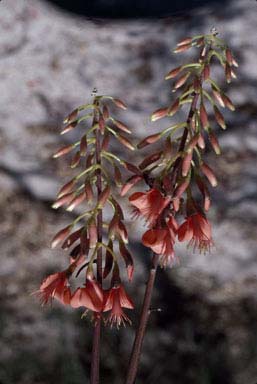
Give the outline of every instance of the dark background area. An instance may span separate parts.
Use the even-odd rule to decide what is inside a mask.
[[[177,0],[173,1],[165,0],[160,1],[152,0],[142,0],[138,1],[134,0],[125,1],[119,0],[97,0],[89,1],[77,0],[76,2],[57,0],[47,0],[50,2],[70,12],[85,16],[100,18],[126,18],[124,19],[133,18],[153,18],[173,16],[175,15],[180,16],[190,16],[190,11],[209,5],[213,7],[221,7],[227,1],[215,0]]]
[[[38,287],[44,276],[67,267],[68,255],[60,250],[51,250],[49,244],[53,235],[70,221],[72,215],[63,210],[54,211],[50,208],[58,188],[72,176],[66,162],[52,159],[51,155],[61,146],[73,141],[74,135],[59,136],[63,117],[75,107],[89,100],[92,89],[96,86],[100,93],[113,95],[124,100],[130,108],[125,112],[115,111],[117,117],[129,124],[137,140],[159,130],[159,122],[151,124],[148,117],[152,111],[171,102],[175,96],[171,91],[172,82],[164,82],[164,76],[169,70],[195,57],[195,51],[191,50],[188,54],[174,55],[172,50],[180,39],[197,34],[208,33],[213,25],[218,29],[220,37],[228,41],[240,65],[237,79],[228,86],[221,71],[214,66],[212,74],[236,105],[236,112],[226,111],[227,131],[222,131],[213,126],[222,146],[222,157],[216,157],[207,147],[206,156],[218,176],[219,186],[211,192],[213,204],[208,216],[213,224],[215,246],[210,254],[203,255],[181,246],[176,250],[180,263],[170,270],[159,271],[152,306],[163,311],[152,313],[145,342],[137,384],[254,384],[257,380],[257,314],[256,310],[257,272],[257,210],[256,206],[257,186],[257,140],[256,119],[257,81],[256,1],[251,0],[172,2],[117,2],[105,1],[84,2],[84,12],[74,8],[83,2],[60,2],[73,8],[54,6],[47,1],[40,0],[0,1],[0,202],[1,224],[0,244],[1,252],[0,279],[0,384],[86,384],[89,378],[92,326],[89,319],[80,319],[81,311],[63,307],[56,303],[51,307],[41,308],[36,297],[31,295]],[[134,284],[125,286],[135,301],[135,310],[129,314],[133,321],[133,326],[118,330],[104,327],[101,364],[101,383],[121,384],[123,380],[143,292],[150,256],[140,245],[141,224],[132,220],[129,207],[126,216],[136,268]],[[183,112],[176,117],[180,120],[185,117]],[[119,146],[114,150],[123,155]],[[139,152],[137,162],[142,160]]]

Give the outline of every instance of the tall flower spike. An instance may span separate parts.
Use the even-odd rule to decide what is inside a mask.
[[[115,263],[115,270],[119,270],[119,261],[123,264],[124,260],[129,282],[131,280],[134,266],[132,256],[125,245],[128,241],[128,235],[124,220],[122,209],[114,197],[111,185],[111,181],[114,176],[121,175],[121,167],[140,175],[141,171],[136,167],[120,158],[110,151],[111,137],[127,148],[134,149],[134,145],[127,137],[131,132],[127,125],[113,116],[112,109],[117,107],[125,111],[126,105],[122,100],[108,96],[98,96],[96,89],[92,93],[92,101],[76,108],[64,119],[65,126],[61,131],[62,136],[74,130],[79,131],[81,128],[81,139],[74,143],[70,143],[55,152],[54,158],[59,158],[72,153],[71,167],[76,174],[58,192],[56,201],[52,207],[56,209],[61,207],[69,211],[75,211],[78,215],[73,221],[54,236],[51,245],[54,248],[61,245],[63,250],[69,250],[70,265],[66,271],[47,276],[40,287],[39,293],[42,303],[46,304],[55,297],[64,304],[69,304],[74,308],[83,307],[96,313],[102,313],[104,300],[102,285],[103,282],[113,270]],[[86,267],[86,283],[71,293],[68,280],[76,269],[76,278]],[[104,216],[107,203],[112,207],[115,220],[114,224],[109,226],[107,230],[107,242],[103,241],[103,234]],[[126,317],[122,315],[120,321],[116,311],[117,305],[116,293],[111,293],[108,303],[113,299],[113,311],[118,317],[112,319],[111,323],[117,321],[119,325]],[[127,297],[121,281],[118,291],[120,300]],[[132,308],[131,302],[127,299],[126,305]],[[105,260],[105,267],[103,271],[102,265]],[[120,303],[123,307],[124,300]],[[102,252],[103,248],[106,252]]]
[[[175,53],[183,52],[193,47],[200,48],[198,58],[190,63],[178,67],[172,70],[167,74],[166,79],[174,79],[173,91],[179,92],[174,101],[168,102],[169,106],[158,109],[150,116],[153,122],[162,118],[169,118],[182,108],[188,108],[187,117],[181,123],[171,124],[166,128],[142,139],[138,145],[139,150],[154,143],[160,143],[160,150],[152,152],[148,149],[146,157],[139,166],[141,174],[127,180],[122,190],[123,194],[132,188],[137,181],[144,180],[147,185],[147,191],[133,193],[129,198],[131,204],[134,208],[134,215],[144,217],[150,229],[143,236],[142,241],[144,245],[150,248],[158,255],[164,255],[159,259],[164,266],[169,264],[166,260],[174,258],[174,251],[175,235],[169,231],[167,217],[171,216],[175,220],[186,211],[189,224],[184,224],[180,230],[180,239],[184,239],[181,233],[187,225],[191,228],[186,232],[185,239],[192,234],[191,242],[201,250],[208,250],[212,244],[211,236],[204,237],[196,228],[202,228],[206,218],[202,218],[202,212],[208,210],[210,206],[210,195],[206,184],[207,180],[214,188],[217,184],[217,180],[210,166],[203,160],[207,136],[216,154],[220,154],[220,147],[211,127],[213,119],[208,116],[207,102],[211,104],[216,122],[221,128],[225,129],[226,125],[224,118],[217,106],[232,108],[233,104],[223,92],[213,78],[212,63],[214,57],[218,57],[221,65],[225,70],[225,76],[231,80],[233,76],[231,70],[234,58],[232,52],[221,39],[217,38],[217,32],[210,33],[212,34],[183,39],[176,47]],[[194,184],[198,185],[203,197],[200,206],[193,196]],[[209,93],[210,85],[212,93]]]
[[[142,240],[143,244],[152,249],[153,253],[143,303],[139,325],[136,334],[130,359],[126,384],[135,384],[142,345],[150,310],[151,300],[156,273],[159,263],[163,266],[172,265],[175,257],[174,248],[177,234],[180,241],[187,241],[201,251],[208,251],[212,243],[211,226],[202,211],[208,210],[210,205],[210,198],[204,175],[212,185],[216,185],[216,178],[210,169],[203,160],[206,136],[211,137],[211,142],[216,152],[219,152],[218,146],[213,136],[209,136],[212,131],[212,120],[208,115],[209,108],[205,106],[206,102],[210,102],[211,106],[215,106],[214,110],[216,122],[225,129],[223,117],[218,111],[216,103],[222,106],[232,107],[231,103],[223,97],[223,93],[212,77],[215,72],[211,70],[213,57],[218,58],[229,83],[235,76],[231,67],[236,65],[233,55],[222,40],[217,38],[217,29],[212,29],[211,34],[184,39],[176,46],[175,53],[187,51],[192,47],[200,48],[198,58],[169,72],[165,79],[174,79],[173,91],[180,93],[173,102],[168,101],[168,105],[172,105],[172,113],[166,112],[167,107],[163,106],[152,115],[151,121],[168,117],[179,110],[188,106],[187,117],[180,123],[170,124],[161,132],[157,132],[160,148],[158,156],[154,157],[156,153],[156,147],[152,154],[148,147],[147,157],[141,163],[139,167],[148,190],[159,191],[163,199],[169,198],[168,204],[159,211],[153,202],[150,207],[154,209],[154,214],[149,210],[149,204],[144,203],[146,191],[138,192],[130,197],[132,205],[136,202],[136,214],[145,216],[148,221],[149,228],[144,234]],[[194,183],[196,183],[203,197],[200,202],[196,201],[194,195]],[[149,137],[142,140],[138,147],[143,147],[150,144]],[[186,220],[178,229],[179,216],[186,214]],[[214,92],[209,94],[210,84]],[[204,86],[208,82],[208,88]]]

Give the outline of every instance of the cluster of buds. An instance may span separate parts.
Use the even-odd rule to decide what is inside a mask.
[[[222,129],[226,128],[225,120],[218,107],[227,108],[233,111],[235,109],[233,103],[214,80],[211,75],[211,65],[214,58],[224,68],[225,76],[228,83],[236,76],[233,68],[238,66],[230,50],[222,40],[217,37],[215,33],[188,38],[178,43],[174,53],[183,52],[193,47],[199,48],[200,52],[197,60],[192,63],[182,65],[170,71],[164,79],[168,80],[177,78],[173,85],[173,92],[181,92],[169,106],[156,110],[151,116],[151,121],[156,121],[162,118],[174,116],[182,108],[188,106],[188,113],[185,121],[170,126],[157,133],[146,137],[136,146],[140,149],[161,141],[161,149],[149,153],[139,165],[135,173],[123,186],[122,193],[126,192],[140,180],[144,180],[148,187],[146,191],[133,193],[129,198],[136,215],[144,218],[149,226],[142,238],[143,244],[151,249],[155,254],[159,255],[160,266],[172,265],[175,259],[174,248],[175,241],[188,241],[190,245],[204,252],[208,251],[213,243],[210,223],[206,217],[206,213],[209,209],[211,204],[208,183],[214,188],[217,184],[217,179],[212,169],[203,159],[206,144],[209,144],[218,156],[221,152],[218,140],[211,125],[206,106],[207,101],[213,110],[216,122]],[[179,215],[185,216],[185,221],[179,224]]]
[[[122,308],[133,309],[133,303],[125,291],[120,275],[120,258],[125,265],[127,271],[128,281],[132,280],[134,267],[132,257],[127,247],[128,239],[127,231],[124,222],[123,210],[113,194],[111,180],[115,180],[117,185],[121,185],[121,167],[130,168],[130,165],[109,151],[110,137],[117,139],[122,145],[131,150],[136,149],[126,135],[131,133],[127,125],[111,116],[110,104],[125,110],[126,106],[121,100],[108,96],[97,96],[94,92],[92,103],[83,105],[77,108],[68,115],[64,121],[64,127],[60,134],[66,134],[81,126],[80,123],[91,120],[91,124],[82,128],[84,132],[81,139],[75,143],[64,146],[54,154],[53,158],[59,158],[75,151],[71,160],[70,167],[77,170],[76,175],[61,188],[53,205],[56,209],[62,207],[68,211],[79,210],[79,215],[71,223],[56,234],[51,243],[52,248],[59,246],[69,252],[69,264],[66,270],[51,275],[45,278],[40,287],[39,293],[43,305],[56,298],[64,304],[75,308],[82,307],[93,312],[95,316],[102,318],[111,324],[119,325],[129,320]],[[77,277],[83,272],[85,276],[84,285],[72,291],[72,277]],[[113,216],[111,220],[104,221],[107,203],[112,208]],[[102,317],[103,312],[109,312],[108,318]],[[83,110],[85,114],[81,116]]]

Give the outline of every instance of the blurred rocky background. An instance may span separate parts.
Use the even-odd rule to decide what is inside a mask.
[[[62,161],[53,161],[50,156],[60,145],[72,139],[72,135],[63,138],[58,135],[63,117],[76,106],[89,100],[93,86],[101,93],[111,94],[127,102],[129,110],[120,114],[132,128],[138,138],[157,130],[158,124],[149,123],[149,114],[172,98],[171,85],[164,81],[164,74],[184,60],[186,55],[173,55],[171,50],[179,39],[196,34],[208,33],[212,25],[217,28],[221,37],[227,39],[240,64],[238,78],[227,90],[237,107],[236,113],[227,112],[228,130],[218,132],[224,155],[219,159],[209,152],[208,157],[219,178],[219,185],[213,192],[213,207],[209,215],[214,225],[215,247],[210,254],[202,255],[185,248],[177,249],[181,263],[171,270],[159,271],[153,304],[153,308],[161,308],[163,312],[153,312],[150,320],[137,384],[169,383],[184,384],[255,384],[257,380],[257,309],[256,301],[257,245],[256,233],[257,227],[257,131],[256,127],[257,73],[257,2],[252,0],[210,1],[95,1],[53,1],[55,5],[42,0],[2,0],[0,4],[0,170],[1,255],[0,276],[0,384],[82,384],[88,383],[92,328],[88,319],[80,319],[80,310],[72,311],[54,303],[53,308],[41,308],[35,296],[31,296],[46,274],[59,270],[66,265],[67,255],[62,252],[49,250],[49,242],[54,233],[68,222],[71,215],[62,210],[55,212],[50,208],[59,187],[71,174]],[[102,383],[111,384],[122,383],[134,332],[129,326],[126,330],[104,329],[101,370]],[[135,321],[142,297],[149,256],[139,245],[138,229],[133,222],[130,233],[134,243],[132,248],[136,261],[135,285],[128,288],[137,305],[132,317]],[[222,72],[217,72],[220,83],[227,89]]]

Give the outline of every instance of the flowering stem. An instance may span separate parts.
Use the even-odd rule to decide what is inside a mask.
[[[135,382],[139,364],[143,341],[148,320],[150,313],[150,307],[156,274],[158,268],[158,264],[159,256],[154,253],[151,262],[151,267],[146,287],[142,309],[140,318],[131,354],[126,382],[126,384],[134,384]],[[189,131],[188,128],[190,124],[197,106],[197,104],[199,97],[199,93],[194,92],[192,95],[193,97],[187,119],[187,125],[184,130],[180,143],[178,151],[179,153],[183,152],[185,147]],[[172,185],[174,190],[175,185],[178,172],[181,161],[181,157],[178,157],[175,162],[173,168],[171,179]],[[150,184],[147,178],[145,178],[145,181]]]
[[[126,384],[134,384],[136,378],[142,347],[144,337],[146,328],[150,313],[150,307],[151,301],[154,285],[158,264],[159,257],[157,254],[153,254],[150,271],[146,287],[140,318],[133,346],[129,364],[127,377],[126,380]]]
[[[91,367],[90,384],[99,384],[99,376],[100,354],[100,347],[101,325],[101,316],[98,314],[94,314],[96,315],[94,331],[93,338],[93,342],[91,362]],[[101,158],[100,134],[100,130],[98,127],[95,131],[96,144],[95,157],[96,163],[99,167],[97,171],[97,178],[96,182],[98,199],[102,191]],[[97,251],[97,280],[100,286],[102,286],[102,249],[100,246]],[[103,222],[102,211],[103,210],[99,209],[97,217],[97,240],[100,244],[102,241],[102,232]],[[97,114],[96,109],[94,110],[93,127],[97,122]],[[97,100],[96,98],[93,105],[97,105]]]

